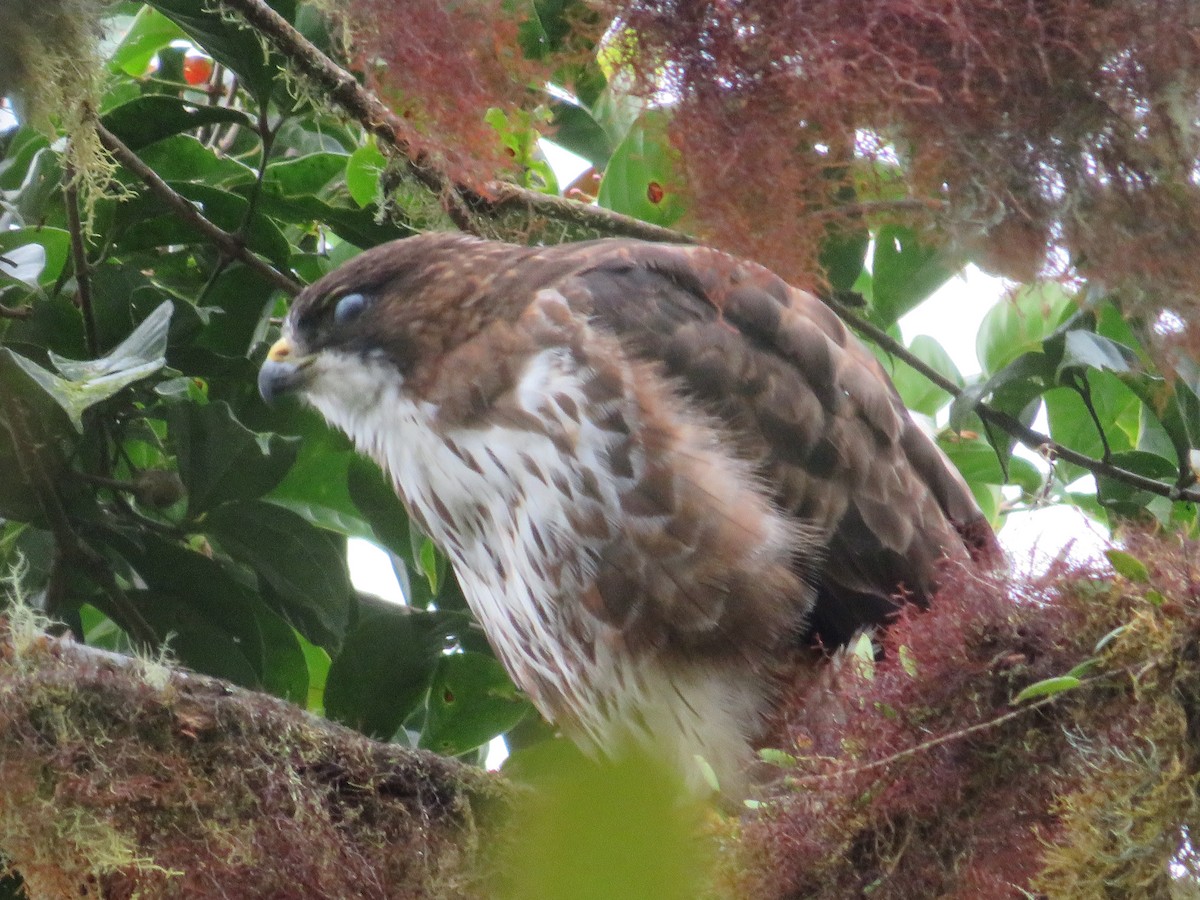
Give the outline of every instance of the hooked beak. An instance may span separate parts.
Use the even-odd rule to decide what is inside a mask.
[[[258,375],[258,386],[260,394],[268,405],[274,405],[281,396],[303,386],[307,379],[306,374],[309,358],[296,358],[292,345],[287,338],[280,338],[270,348]]]

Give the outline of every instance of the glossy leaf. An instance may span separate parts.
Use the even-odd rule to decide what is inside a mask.
[[[143,96],[114,108],[101,117],[101,123],[133,150],[139,150],[165,138],[208,125],[233,123],[247,126],[251,124],[249,118],[241,111],[222,106],[204,105],[189,102],[177,97],[159,94]]]
[[[1136,516],[1150,504],[1154,495],[1136,487],[1123,480],[1104,475],[1097,475],[1097,498],[1107,509],[1125,515]],[[1111,454],[1109,461],[1115,466],[1169,485],[1177,481],[1179,473],[1177,464],[1171,460],[1157,454],[1139,450],[1131,450]]]
[[[1081,678],[1068,675],[1049,678],[1030,685],[1018,693],[1012,701],[1014,705],[1025,702],[1029,700],[1051,696],[1065,692],[1078,687],[1081,683]]]
[[[35,228],[19,228],[0,232],[0,275],[33,285],[51,286],[63,271],[70,251],[70,237],[66,230],[47,227]]]
[[[601,206],[659,225],[670,226],[684,213],[684,204],[678,192],[678,178],[674,157],[666,134],[667,118],[663,112],[649,112],[631,129],[612,154],[601,182],[598,201]]]
[[[379,179],[387,163],[384,157],[373,142],[354,151],[345,162],[345,177],[347,189],[354,201],[361,207],[367,207],[376,201],[379,191]]]
[[[935,385],[926,377],[901,360],[895,360],[891,376],[907,408],[932,416],[951,400],[951,395]],[[952,359],[942,346],[933,338],[926,335],[917,335],[908,348],[916,357],[953,382],[961,387],[963,379]]]
[[[265,595],[275,609],[309,640],[327,650],[340,644],[350,621],[353,594],[345,561],[344,544],[289,510],[259,500],[221,505],[206,515],[203,528],[225,552],[254,571],[261,585],[270,589]]]
[[[63,378],[5,348],[1,352],[5,354],[60,405],[78,431],[83,432],[82,414],[89,408],[113,396],[128,385],[152,375],[165,365],[166,334],[173,306],[168,302],[163,304],[153,313],[123,342],[106,356],[91,361],[73,361],[49,352],[51,363],[63,373]]]
[[[886,226],[877,233],[872,263],[872,292],[871,319],[886,329],[944,284],[958,268],[955,262],[948,257],[945,251],[922,241],[912,229],[899,226]]]
[[[220,155],[193,136],[184,134],[175,134],[162,139],[141,150],[139,155],[158,175],[168,182],[183,181],[203,181],[214,186],[231,187],[253,183],[256,177],[254,169],[227,155]]]
[[[1066,333],[1062,360],[1059,364],[1059,373],[1070,368],[1093,368],[1119,373],[1128,373],[1139,365],[1138,357],[1133,350],[1099,334],[1076,328]]]
[[[599,170],[604,170],[613,154],[614,146],[608,133],[587,108],[571,102],[559,102],[554,105],[553,132],[551,138],[556,144],[585,159]]]
[[[195,203],[199,212],[215,225],[232,233],[243,232],[248,248],[281,266],[286,266],[291,252],[289,243],[276,224],[265,215],[251,210],[248,201],[237,194],[205,184],[184,181],[171,183],[172,188],[185,198]],[[122,218],[127,224],[121,238],[123,245],[130,250],[142,250],[172,245],[193,243],[203,240],[204,234],[163,206],[155,197],[144,197],[124,205],[121,210]]]
[[[348,466],[348,485],[350,497],[365,520],[370,523],[376,541],[408,561],[413,560],[409,524],[407,513],[387,478],[374,463],[356,454]]]
[[[392,613],[377,613],[364,619],[346,638],[338,655],[334,657],[328,673],[324,701],[326,714],[370,736],[383,739],[391,738],[405,721],[424,701],[434,672],[451,635],[463,620],[444,613],[427,613],[398,606]]]
[[[1092,372],[1089,377],[1091,401],[1095,414],[1095,420],[1078,393],[1070,388],[1054,388],[1044,395],[1051,435],[1056,441],[1096,459],[1105,455],[1105,447],[1099,430],[1103,428],[1110,452],[1122,452],[1134,448],[1130,433],[1136,433],[1141,401],[1115,376],[1105,372]],[[1067,482],[1084,473],[1080,468],[1060,459],[1056,464]]]
[[[493,657],[470,653],[441,656],[430,686],[426,722],[421,737],[421,746],[449,755],[460,755],[481,746],[514,726],[532,710],[531,705],[517,691],[500,663]]]
[[[121,69],[126,74],[136,78],[145,74],[155,54],[173,41],[185,36],[176,24],[151,7],[143,6],[139,10],[132,24],[109,59],[110,66]]]
[[[976,353],[985,373],[990,374],[997,372],[1024,353],[1042,351],[1042,343],[1074,308],[1071,296],[1056,284],[1042,284],[1032,287],[1023,287],[1010,297],[1002,298],[985,316],[976,337]]]
[[[837,229],[827,235],[818,258],[818,263],[825,275],[831,289],[835,291],[850,291],[864,272],[866,256],[870,243],[870,235],[866,227],[855,230]]]
[[[226,403],[218,402],[202,406],[192,403],[180,404],[171,408],[169,415],[170,434],[177,453],[179,474],[188,490],[188,512],[192,517],[228,501],[242,501],[262,496],[280,482],[294,461],[297,451],[296,441],[272,434],[255,434],[237,421]]]
[[[1146,583],[1149,579],[1149,570],[1143,561],[1128,553],[1115,549],[1105,550],[1105,555],[1116,572],[1130,581],[1137,583]]]

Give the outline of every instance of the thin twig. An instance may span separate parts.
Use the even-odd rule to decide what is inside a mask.
[[[90,285],[90,271],[82,225],[79,213],[79,199],[76,185],[77,173],[68,153],[63,175],[63,190],[77,291],[77,304],[81,312],[84,325],[86,345],[90,358],[99,357],[99,346]]]
[[[0,305],[0,318],[15,319],[28,319],[33,313],[32,307],[21,307],[17,308]]]
[[[981,419],[1000,428],[1028,448],[1060,458],[1096,474],[1121,481],[1148,492],[1175,501],[1200,502],[1200,491],[1187,487],[1167,484],[1073,450],[1054,441],[1048,436],[1034,430],[1010,415],[980,402],[973,408]],[[886,351],[909,365],[938,387],[957,398],[964,394],[962,389],[916,356],[896,340],[832,297],[822,297],[824,301],[846,322],[864,334]]]
[[[881,758],[831,772],[799,776],[789,779],[789,783],[796,786],[828,781],[850,777],[884,767],[901,760],[927,751],[942,745],[963,739],[977,733],[990,730],[1018,717],[1056,702],[1072,691],[1123,675],[1137,675],[1131,665],[1082,679],[1072,690],[1052,694],[995,717],[919,743]],[[1162,660],[1152,660],[1148,665],[1153,665]]]
[[[797,786],[851,777],[880,768],[932,749],[938,746],[965,738],[972,734],[992,729],[1008,721],[1049,704],[1057,699],[1061,695],[1052,695],[989,720],[959,729],[901,750],[887,756],[854,766],[827,773],[820,773],[789,778],[788,783]]]
[[[206,236],[228,257],[239,259],[251,269],[264,277],[276,287],[291,295],[298,293],[304,287],[300,282],[263,261],[246,247],[243,241],[216,225],[200,213],[193,204],[173,189],[128,147],[98,121],[94,124],[101,142],[114,158],[145,183],[150,190],[170,207],[181,218]]]
[[[694,243],[695,239],[683,232],[655,225],[599,207],[501,182],[490,182],[478,191],[468,186],[454,183],[424,155],[415,151],[403,136],[409,131],[404,122],[372,93],[361,86],[352,74],[335,63],[262,0],[221,0],[221,6],[236,13],[289,60],[297,72],[314,83],[326,97],[340,106],[369,132],[398,152],[417,181],[442,199],[451,214],[462,212],[459,201],[477,216],[496,217],[515,209],[608,235],[631,237],[660,242]]]

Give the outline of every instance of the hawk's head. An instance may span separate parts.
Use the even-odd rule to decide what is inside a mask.
[[[259,388],[265,399],[272,400],[287,392],[303,393],[317,406],[326,395],[342,405],[356,406],[377,401],[382,377],[389,383],[417,380],[450,348],[475,333],[494,317],[506,314],[501,304],[478,303],[489,276],[488,253],[475,241],[438,235],[436,241],[418,238],[394,242],[385,251],[362,254],[304,290],[294,302],[284,323],[282,337],[271,347],[259,377]]]

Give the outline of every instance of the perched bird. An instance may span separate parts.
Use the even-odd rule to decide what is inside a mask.
[[[357,256],[298,295],[258,377],[264,398],[297,392],[387,471],[411,516],[451,559],[468,602],[514,681],[544,714],[590,752],[612,755],[631,745],[652,751],[699,784],[699,755],[726,785],[738,785],[780,677],[799,641],[815,638],[831,646],[889,617],[903,601],[928,602],[942,559],[964,561],[995,539],[960,475],[909,415],[877,360],[821,301],[753,263],[707,248],[616,239],[548,247],[517,246],[456,235],[430,234],[385,244]]]

